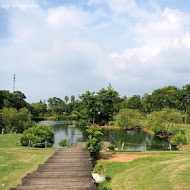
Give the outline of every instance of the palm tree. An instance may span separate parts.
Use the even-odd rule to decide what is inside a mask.
[[[73,94],[70,99],[73,104],[75,100],[75,96]]]
[[[65,104],[66,102],[66,105],[69,100],[68,96],[65,96],[64,100],[65,98]]]

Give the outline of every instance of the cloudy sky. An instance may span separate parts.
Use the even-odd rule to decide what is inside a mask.
[[[24,92],[29,102],[35,102],[55,96],[62,98],[66,95],[76,95],[81,94],[87,90],[96,91],[103,87],[107,87],[109,83],[122,95],[130,96],[137,94],[151,93],[155,89],[170,85],[175,85],[181,87],[186,84],[190,83],[190,5],[189,0],[95,0],[0,0],[0,89],[13,90],[13,75],[16,74],[16,89]]]

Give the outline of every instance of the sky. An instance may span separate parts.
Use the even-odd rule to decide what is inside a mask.
[[[0,90],[8,90],[13,91],[13,75],[16,74],[16,89],[21,91],[26,95],[28,103],[37,102],[41,100],[46,100],[51,97],[58,97],[64,99],[65,95],[70,96],[74,94],[76,98],[87,90],[94,91],[104,88],[111,84],[113,88],[119,92],[121,96],[125,95],[129,97],[136,94],[141,95],[145,93],[151,94],[153,90],[170,85],[174,85],[181,88],[185,85],[190,83],[190,0],[95,0],[0,0]]]

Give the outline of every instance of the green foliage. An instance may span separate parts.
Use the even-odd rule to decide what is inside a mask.
[[[174,123],[178,123],[182,122],[182,116],[180,112],[173,109],[166,108],[161,111],[156,112],[152,112],[152,113],[148,115],[148,122],[151,127],[152,125],[152,129],[157,135],[157,133],[161,133],[167,135],[172,134],[174,132],[173,125]]]
[[[69,97],[67,96],[66,95],[64,99],[66,104],[67,104],[68,100],[69,102]]]
[[[53,143],[53,134],[54,134],[53,130],[50,126],[46,125],[39,125],[31,128],[28,128],[30,129],[24,131],[23,136],[22,134],[20,141],[21,139],[21,144],[24,146],[28,146],[29,142],[30,139],[30,145],[34,147],[39,143],[45,143],[43,142],[47,141],[50,147]]]
[[[115,125],[115,121],[109,121],[108,124],[110,126],[114,126]]]
[[[83,115],[86,115],[86,118],[88,122],[92,122],[93,125],[97,119],[97,117],[99,109],[100,104],[99,104],[98,100],[98,96],[94,94],[96,93],[94,92],[87,91],[87,92],[81,95],[80,97],[84,108],[83,107],[83,111],[85,114]]]
[[[106,172],[105,168],[102,164],[98,164],[94,167],[93,172],[94,173],[98,173],[100,175],[104,174]]]
[[[100,108],[98,116],[98,124],[104,125],[104,124],[109,122],[110,121],[114,119],[115,114],[117,111],[118,110],[116,106],[120,100],[119,93],[113,89],[111,85],[110,84],[107,88],[107,89],[102,88],[97,94],[98,94],[98,98],[100,106]]]
[[[86,144],[87,149],[92,153],[92,155],[96,157],[97,155],[98,157],[99,152],[102,148],[102,144],[103,142],[101,141],[101,137],[103,134],[101,131],[102,129],[98,127],[94,126],[89,127],[87,130],[86,130],[88,134],[88,140]]]
[[[73,103],[75,102],[75,96],[73,95],[71,95],[70,99],[72,104]]]
[[[1,110],[1,115],[2,123],[6,131],[6,133],[15,132],[22,132],[26,129],[27,129],[33,125],[34,125],[34,122],[32,120],[32,116],[30,112],[25,108],[20,109],[19,112],[17,109],[13,108],[3,108],[2,112]]]
[[[178,145],[186,145],[187,143],[187,139],[186,134],[179,133],[173,136],[171,142],[173,143],[171,144]]]
[[[35,103],[30,104],[33,116],[36,117],[44,116],[47,111],[47,105],[43,102],[39,101],[41,102]]]
[[[108,146],[107,149],[112,150],[116,149],[114,148],[116,147],[112,144]]]
[[[139,95],[135,95],[133,96],[126,101],[126,108],[129,109],[135,109],[141,111],[143,110],[143,106],[141,101],[141,97]]]
[[[81,119],[77,121],[77,126],[80,127],[86,127],[87,125],[87,121],[82,119]]]
[[[67,146],[67,139],[62,139],[59,143],[60,146],[62,147]]]
[[[118,113],[116,117],[116,122],[117,120],[118,125],[124,129],[131,129],[135,127],[142,127],[142,121],[143,117],[142,115],[139,111],[135,110],[127,109],[121,109],[119,113]]]
[[[56,116],[58,117],[58,120],[77,120],[78,118],[79,117],[75,114],[70,114],[72,115],[60,115]]]
[[[51,98],[49,98],[48,101],[48,106],[49,110],[51,110],[53,114],[57,115],[58,113],[58,115],[61,114],[66,111],[67,107],[65,103],[62,99],[55,97]]]

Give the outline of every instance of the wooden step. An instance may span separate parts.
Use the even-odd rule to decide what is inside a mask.
[[[58,151],[51,157],[47,160],[45,164],[39,166],[35,172],[27,174],[22,180],[22,184],[15,188],[11,188],[11,190],[63,190],[61,189],[68,190],[97,190],[96,185],[91,173],[92,171],[92,159],[89,152],[84,148],[76,148],[64,148]]]

